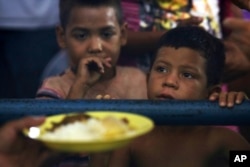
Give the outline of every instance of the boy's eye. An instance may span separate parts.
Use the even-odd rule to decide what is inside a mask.
[[[168,72],[168,68],[162,67],[163,66],[158,66],[157,68],[156,66],[156,71],[163,73],[164,73]]]
[[[192,74],[188,72],[185,72],[181,75],[183,75],[183,77],[190,79],[192,79],[196,77]]]
[[[87,38],[87,34],[82,32],[80,33],[81,32],[77,33],[74,33],[74,37],[79,40],[82,40]]]
[[[114,32],[112,31],[104,31],[106,32],[102,32],[101,35],[103,38],[107,39],[111,38],[114,34]]]

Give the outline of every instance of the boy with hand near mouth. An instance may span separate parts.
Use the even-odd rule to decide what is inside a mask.
[[[93,1],[73,0],[60,0],[60,18],[61,24],[57,29],[57,35],[59,46],[67,51],[70,58],[71,69],[68,69],[65,73],[60,76],[52,77],[45,80],[37,93],[38,98],[72,99],[94,99],[99,95],[105,96],[107,94],[116,99],[146,99],[146,76],[142,71],[136,68],[116,66],[119,57],[121,47],[125,45],[127,40],[126,24],[122,21],[122,12],[120,2],[115,0],[97,0]]]

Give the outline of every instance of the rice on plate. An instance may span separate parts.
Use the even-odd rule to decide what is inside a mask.
[[[41,139],[51,140],[64,141],[64,140],[71,141],[83,141],[100,140],[119,137],[119,136],[124,135],[133,135],[134,130],[129,125],[129,121],[124,118],[125,119],[120,119],[113,116],[107,116],[101,119],[100,119],[84,114],[85,115],[80,115],[68,116],[66,117],[59,123],[54,124],[52,128],[42,135],[41,134]]]

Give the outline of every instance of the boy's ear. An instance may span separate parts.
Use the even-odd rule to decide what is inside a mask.
[[[66,45],[65,40],[65,34],[64,30],[62,26],[57,26],[56,29],[57,42],[59,46],[61,49],[65,49]]]
[[[124,22],[121,26],[121,46],[122,46],[126,45],[127,41],[127,28],[128,26],[126,22]]]

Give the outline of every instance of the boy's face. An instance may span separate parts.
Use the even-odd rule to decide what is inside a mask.
[[[73,67],[77,67],[80,60],[85,57],[92,56],[100,56],[104,58],[110,57],[112,59],[111,64],[114,66],[116,63],[120,53],[120,47],[126,44],[126,29],[125,25],[120,26],[117,19],[115,10],[111,7],[100,6],[102,7],[76,7],[72,9],[68,22],[65,29],[61,27],[57,28],[58,41],[60,46],[68,51],[71,60],[71,64]]]
[[[206,59],[201,56],[199,52],[185,47],[181,47],[177,49],[170,47],[163,47],[158,50],[157,56],[151,70],[149,74],[148,83],[148,99],[159,99],[166,100],[170,99],[187,100],[199,100],[207,98],[208,94],[207,79],[205,71],[206,64]]]

